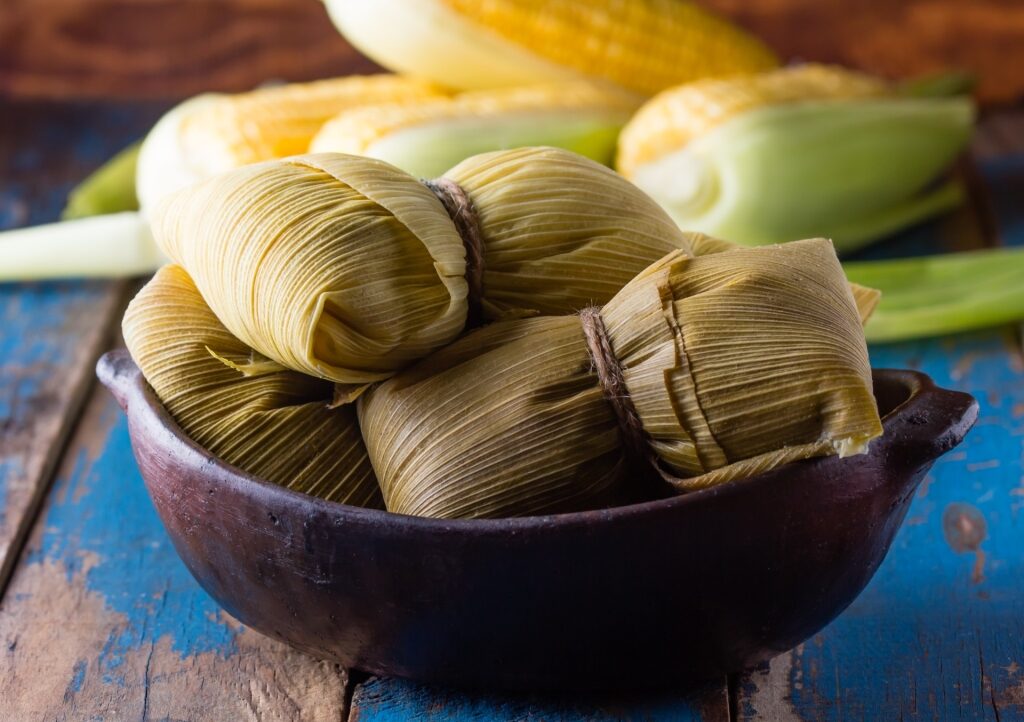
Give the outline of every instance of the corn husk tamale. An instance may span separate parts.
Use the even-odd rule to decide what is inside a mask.
[[[342,503],[374,507],[382,506],[379,490],[369,464],[352,407],[327,408],[332,396],[332,384],[288,370],[260,357],[227,330],[207,306],[185,270],[171,264],[160,269],[128,306],[123,322],[123,334],[130,353],[162,403],[187,436],[219,458],[251,474],[286,487]]]
[[[820,239],[692,257],[676,251],[648,268],[596,313],[606,348],[597,351],[579,315],[498,322],[466,336],[366,393],[359,403],[361,428],[389,511],[436,517],[504,517],[600,507],[624,493],[650,467],[679,490],[699,489],[761,472],[790,461],[830,454],[858,454],[881,432],[859,310],[829,241]],[[620,421],[619,406],[628,397],[640,426],[640,446]],[[600,360],[611,357],[619,369],[621,386],[610,385]]]
[[[689,239],[650,198],[608,168],[569,152],[550,148],[525,148],[473,156],[446,173],[445,180],[457,184],[473,208],[482,262],[473,261],[468,282],[466,242],[440,200],[427,186],[383,161],[339,154],[312,154],[240,168],[177,193],[158,207],[153,220],[155,237],[164,252],[187,270],[213,311],[241,341],[284,366],[358,388],[383,378],[459,336],[475,304],[484,318],[565,313],[607,301],[644,267],[674,249],[689,253]]]

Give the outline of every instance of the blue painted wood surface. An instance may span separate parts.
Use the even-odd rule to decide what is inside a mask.
[[[191,578],[174,554],[146,494],[132,456],[123,417],[108,394],[94,384],[94,358],[109,346],[125,302],[126,284],[94,282],[0,285],[0,559],[18,559],[18,532],[30,530],[35,508],[59,460],[64,459],[9,586],[0,574],[0,720],[242,719],[246,718],[336,720],[345,713],[345,671],[294,652],[245,629],[223,614]],[[145,132],[160,108],[148,107],[39,105],[15,105],[0,112],[0,227],[55,220],[70,186],[124,145]],[[82,400],[92,397],[80,421],[76,416]],[[67,431],[76,429],[65,452]]]
[[[109,342],[108,337],[126,285],[97,282],[0,284],[0,590],[4,585],[46,485],[60,456],[59,450],[92,383],[93,361]],[[0,112],[0,229],[56,219],[70,186],[132,138],[143,133],[155,110],[149,107],[115,108],[104,106],[58,106],[38,105],[4,107]]]
[[[966,391],[978,397],[981,408],[978,424],[961,447],[939,460],[923,483],[888,556],[869,586],[847,611],[816,637],[741,680],[738,693],[740,719],[861,720],[914,720],[976,719],[1003,722],[1024,718],[1024,384],[1024,361],[1019,336],[1010,329],[911,343],[872,346],[871,361],[875,367],[913,367],[928,373],[939,385]],[[1024,197],[1009,190],[1024,188],[1023,155],[986,162],[983,168],[1001,239],[1007,244],[1024,245]]]
[[[467,720],[533,720],[550,722],[631,720],[657,722],[726,722],[729,718],[727,692],[723,684],[685,692],[657,692],[629,695],[594,695],[550,696],[499,694],[468,694],[389,679],[371,679],[357,687],[353,696],[350,722],[399,722],[410,720],[429,722],[461,722]]]
[[[65,456],[57,479],[0,608],[0,719],[27,720],[211,719],[338,720],[345,709],[346,673],[332,663],[317,661],[247,629],[226,615],[195,582],[174,551],[151,504],[133,458],[125,418],[105,389],[96,388]]]

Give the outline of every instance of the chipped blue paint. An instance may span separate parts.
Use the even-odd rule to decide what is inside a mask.
[[[919,491],[888,556],[869,586],[844,614],[790,658],[788,700],[801,719],[841,720],[856,719],[1024,719],[1024,468],[1024,359],[1016,335],[1001,330],[919,342],[877,346],[870,349],[873,367],[915,367],[929,374],[939,385],[967,391],[979,399],[979,423],[959,449],[939,460]],[[1024,217],[1019,190],[1024,186],[1024,155],[985,165],[1003,242],[1013,245],[1024,243]],[[741,718],[760,719],[754,703],[755,679],[747,677],[739,693]],[[974,541],[969,545],[955,543],[959,530],[949,526],[965,516]],[[1017,188],[1011,199],[1006,189]]]
[[[44,379],[74,350],[73,346],[80,339],[64,332],[69,312],[76,307],[95,304],[104,293],[104,284],[97,282],[71,282],[65,283],[0,284],[0,424],[23,424],[26,420],[24,413],[31,405],[27,403],[36,396]]]
[[[86,660],[78,660],[74,665],[72,678],[69,683],[68,690],[73,693],[77,693],[80,692],[83,686],[88,665]]]
[[[1024,597],[1020,593],[1024,570],[1024,520],[1011,510],[1020,501],[1024,420],[1013,417],[1014,407],[1024,403],[1024,374],[1013,366],[1004,338],[997,332],[937,341],[872,348],[874,366],[901,367],[914,362],[941,385],[974,393],[981,405],[980,423],[958,450],[937,462],[914,502],[886,560],[866,590],[844,614],[794,656],[789,678],[791,701],[802,719],[920,719],[996,718],[991,701],[993,691],[1008,690],[1022,681],[1011,672],[1024,661]],[[978,556],[951,548],[944,535],[943,514],[953,503],[974,505],[987,523],[988,537],[979,544],[984,560],[980,577],[974,572]],[[743,712],[754,717],[749,682]]]
[[[90,460],[85,449],[80,450],[70,472],[57,480],[43,524],[44,532],[39,547],[33,550],[27,562],[59,561],[70,581],[83,578],[86,589],[101,595],[107,607],[123,615],[126,623],[113,629],[98,657],[104,682],[123,685],[124,678],[119,672],[127,653],[153,645],[165,637],[182,657],[211,651],[225,657],[236,651],[237,628],[222,620],[219,607],[198,585],[176,555],[147,494],[132,455],[125,418],[109,400],[101,425],[111,427],[96,458]]]
[[[0,528],[4,525],[6,521],[7,498],[10,478],[21,476],[23,472],[23,467],[22,460],[18,457],[0,457]]]
[[[72,355],[80,337],[66,333],[65,326],[70,311],[77,306],[85,307],[96,302],[103,292],[101,284],[92,282],[53,284],[43,283],[19,285],[0,284],[0,435],[13,439],[20,431],[26,444],[38,411],[51,403],[56,378],[65,364],[63,360]],[[0,531],[4,531],[8,523],[17,525],[18,515],[7,514],[12,480],[24,478],[26,447],[8,443],[0,447]]]
[[[400,680],[375,678],[360,686],[353,697],[351,719],[360,722],[403,722],[414,719],[426,722],[453,722],[473,720],[531,720],[555,722],[643,720],[647,722],[682,722],[703,720],[702,709],[717,703],[719,712],[723,713],[726,700],[722,689],[685,694],[649,693],[641,695],[578,695],[553,697],[536,695],[488,694],[467,694],[439,688],[423,686]],[[707,705],[702,705],[702,694],[709,694]]]

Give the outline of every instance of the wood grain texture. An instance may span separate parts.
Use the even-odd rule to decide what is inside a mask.
[[[96,386],[61,465],[59,476],[0,607],[0,718],[16,720],[337,720],[344,719],[346,674],[334,665],[312,659],[243,627],[229,617],[200,588],[177,557],[152,506],[134,463],[125,418],[106,390]]]
[[[321,3],[316,0],[4,0],[0,7],[0,93],[30,98],[177,98],[207,90],[245,90],[269,80],[301,80],[375,70],[376,66],[358,54],[334,30]]]
[[[92,381],[94,361],[109,343],[109,335],[126,290],[125,283],[70,283],[0,284],[0,591],[5,584],[65,442]],[[123,115],[106,111],[55,112],[45,105],[12,105],[0,112],[0,229],[53,220],[63,204],[68,187],[151,122],[149,113]]]
[[[374,64],[359,55],[334,31],[320,2],[313,0],[5,0],[0,5],[0,92],[27,97],[179,97],[210,89],[242,90],[274,78],[296,80],[374,69]],[[1006,103],[1024,96],[1024,7],[1016,0],[857,0],[700,0],[765,38],[783,58],[840,62],[896,78],[960,67],[978,75],[980,97],[987,103]]]
[[[704,5],[723,13],[759,35],[787,60],[810,60],[841,63],[889,77],[901,78],[958,68],[972,71],[978,78],[978,94],[985,103],[1006,104],[1024,97],[1024,75],[1019,71],[1024,64],[1024,6],[1017,0],[772,0],[701,0]]]
[[[1024,571],[1024,364],[1018,336],[1011,330],[999,330],[917,342],[874,346],[870,351],[873,367],[915,367],[931,375],[939,385],[971,392],[982,405],[978,425],[959,449],[939,460],[921,488],[888,557],[866,590],[841,617],[811,640],[740,679],[736,693],[740,720],[820,720],[973,719],[1003,721],[1024,718],[1024,599],[1020,592]],[[982,180],[988,184],[999,240],[1008,244],[1024,245],[1024,216],[1019,189],[1024,188],[1024,141],[1024,123],[1001,121],[984,125],[975,148],[981,159]],[[946,241],[955,247],[948,233],[962,234],[962,227],[945,225]],[[978,227],[967,240],[972,247],[986,231]],[[1016,145],[1006,142],[1011,136],[1022,139]]]
[[[729,722],[728,700],[725,679],[721,684],[685,692],[654,692],[642,695],[549,697],[526,695],[468,693],[413,684],[401,680],[372,678],[356,687],[351,703],[350,722],[467,722],[471,720],[542,720],[549,722],[632,720],[686,722]]]

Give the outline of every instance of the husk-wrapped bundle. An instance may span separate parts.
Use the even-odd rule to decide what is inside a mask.
[[[190,438],[218,457],[254,475],[287,487],[338,502],[380,508],[382,502],[352,407],[328,408],[332,393],[331,383],[281,368],[278,364],[260,357],[228,331],[208,307],[184,269],[171,265],[163,267],[130,303],[123,321],[123,334],[129,350],[164,406]]]
[[[289,368],[358,387],[382,379],[455,338],[474,317],[493,319],[514,316],[569,313],[608,300],[643,268],[672,250],[689,251],[689,239],[650,198],[608,168],[566,151],[549,148],[527,148],[477,155],[459,164],[438,181],[420,182],[382,161],[338,154],[307,155],[240,168],[177,193],[157,208],[153,228],[161,249],[188,271],[207,302],[228,329],[246,344]]]
[[[502,517],[598,507],[625,493],[651,468],[679,490],[698,489],[763,471],[790,461],[828,454],[855,455],[881,433],[859,310],[829,241],[819,239],[694,257],[676,251],[644,271],[600,310],[586,309],[581,315],[504,321],[473,332],[370,391],[360,401],[360,422],[389,511],[436,517]]]

